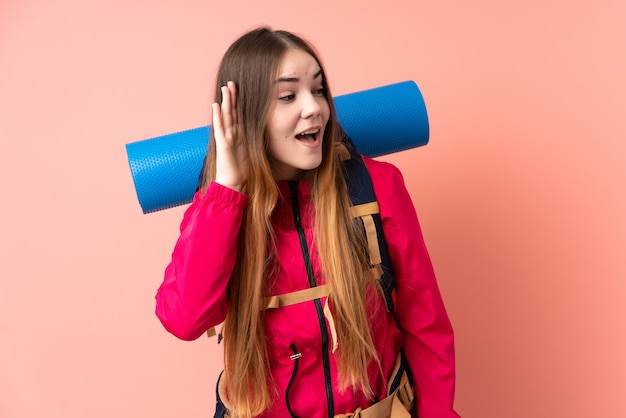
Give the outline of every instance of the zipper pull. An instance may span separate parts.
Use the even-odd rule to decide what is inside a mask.
[[[297,351],[295,346],[296,345],[292,343],[290,346],[290,347],[294,353],[288,358],[293,361],[297,360],[302,357],[302,353],[298,352]]]

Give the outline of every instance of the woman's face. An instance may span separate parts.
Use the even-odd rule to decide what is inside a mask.
[[[325,127],[328,121],[330,112],[323,87],[321,69],[317,62],[310,54],[298,49],[290,49],[284,57],[279,67],[278,78],[275,83],[273,102],[270,106],[267,132],[269,139],[268,146],[270,155],[274,161],[274,177],[278,180],[289,180],[298,179],[305,171],[317,168],[322,162],[322,145]]]

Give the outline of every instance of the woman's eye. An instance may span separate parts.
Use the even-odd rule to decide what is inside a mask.
[[[280,95],[279,100],[287,102],[292,100],[296,97],[295,96],[294,94],[287,94],[282,96],[281,97]]]
[[[325,94],[325,90],[324,88],[321,88],[314,90],[314,94],[320,96],[324,96]]]

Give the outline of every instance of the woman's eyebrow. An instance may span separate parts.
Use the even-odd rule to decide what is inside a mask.
[[[275,83],[286,82],[299,82],[301,78],[297,77],[279,77],[275,82]],[[322,75],[322,71],[320,68],[313,76],[313,81]]]

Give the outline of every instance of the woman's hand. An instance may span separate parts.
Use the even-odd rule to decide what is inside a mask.
[[[244,146],[240,137],[241,133],[238,119],[237,96],[238,95],[237,88],[234,82],[229,81],[226,86],[221,86],[222,101],[221,105],[217,103],[212,103],[212,110],[213,120],[212,127],[215,141],[216,155],[216,176],[215,181],[220,184],[238,191],[241,191],[248,175],[248,166]]]

